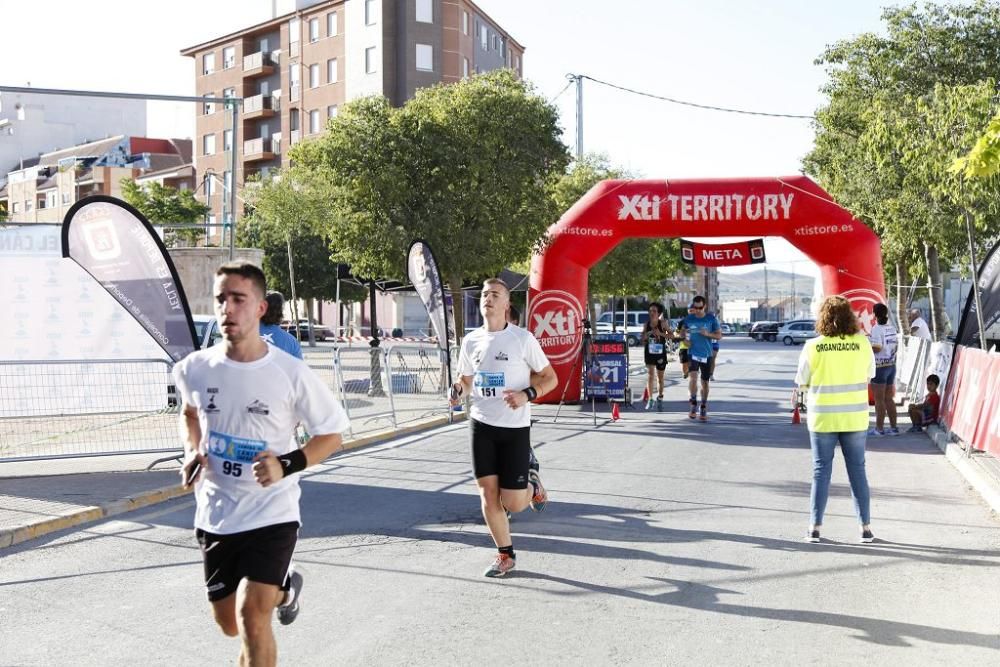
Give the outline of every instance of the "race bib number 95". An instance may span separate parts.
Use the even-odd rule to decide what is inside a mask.
[[[505,377],[503,372],[492,372],[480,371],[476,373],[474,380],[474,386],[481,397],[498,397],[505,387]]]
[[[266,442],[238,437],[210,430],[208,438],[209,467],[215,474],[228,477],[252,479],[250,472],[250,467],[255,456],[266,449]]]

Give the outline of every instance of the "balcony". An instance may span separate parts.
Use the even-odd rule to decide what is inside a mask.
[[[275,155],[272,149],[271,139],[267,138],[258,138],[245,141],[243,145],[244,152],[243,157],[244,162],[254,162],[265,161],[273,159]]]
[[[259,94],[254,96],[245,98],[243,112],[244,119],[269,118],[274,116],[279,106],[278,101],[270,95]]]
[[[259,52],[244,56],[243,63],[244,76],[249,77],[266,76],[272,74],[275,68],[273,61],[269,53]]]

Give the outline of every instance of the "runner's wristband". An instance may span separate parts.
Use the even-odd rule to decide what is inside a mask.
[[[537,398],[537,392],[534,387],[530,385],[522,391],[527,395],[529,402]]]
[[[307,457],[301,449],[297,449],[290,452],[276,457],[281,464],[284,478],[303,470],[307,467]]]

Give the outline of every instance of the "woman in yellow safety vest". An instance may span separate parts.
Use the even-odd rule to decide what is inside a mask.
[[[856,512],[861,525],[861,542],[869,543],[875,540],[870,525],[870,495],[865,466],[865,446],[869,419],[868,382],[875,374],[874,354],[869,340],[860,330],[860,326],[848,300],[840,296],[829,296],[821,304],[816,330],[821,335],[806,342],[799,360],[796,381],[801,391],[807,395],[808,425],[813,461],[813,477],[811,493],[811,522],[807,537],[808,542],[819,542],[823,516],[827,502],[834,454],[838,442],[843,452]]]

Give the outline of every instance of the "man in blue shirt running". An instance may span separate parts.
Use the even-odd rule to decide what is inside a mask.
[[[279,327],[283,314],[284,296],[279,292],[271,291],[266,294],[267,309],[260,321],[260,326],[259,330],[261,338],[270,344],[297,358],[302,359],[303,355],[299,341],[293,336]]]
[[[712,373],[713,342],[720,340],[722,336],[720,325],[715,315],[707,312],[707,305],[704,297],[699,295],[694,297],[689,309],[689,313],[680,324],[690,342],[689,353],[690,357],[689,374],[690,410],[688,415],[690,419],[699,418],[702,422],[707,421],[707,401]],[[697,400],[697,388],[699,375],[701,380],[701,397],[700,411]]]

